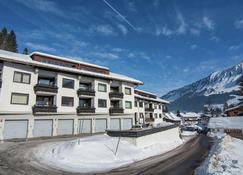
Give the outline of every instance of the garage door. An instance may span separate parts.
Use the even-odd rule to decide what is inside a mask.
[[[7,120],[5,121],[3,137],[5,139],[22,138],[26,138],[27,136],[28,124],[28,120]]]
[[[73,134],[73,120],[58,120],[58,135],[68,135]]]
[[[83,119],[79,120],[79,133],[91,133],[92,129],[91,131],[92,124],[91,119]]]
[[[34,137],[50,136],[52,136],[53,121],[51,120],[35,120],[34,123]]]
[[[121,126],[120,128],[120,119],[118,118],[114,119],[110,119],[110,129],[113,130],[120,130]]]
[[[132,119],[130,118],[127,118],[123,119],[123,129],[122,127],[123,130],[130,129],[131,129],[132,125]]]
[[[105,119],[96,119],[95,122],[95,132],[105,132],[105,131],[107,128],[107,120]]]

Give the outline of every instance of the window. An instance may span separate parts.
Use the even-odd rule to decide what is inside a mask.
[[[24,94],[16,93],[12,93],[11,98],[11,104],[17,104],[24,105],[28,105],[29,98],[29,94]]]
[[[126,101],[125,104],[125,108],[127,109],[131,109],[132,107],[132,102],[130,101]]]
[[[139,107],[142,108],[143,106],[143,102],[139,102]]]
[[[131,95],[132,94],[131,89],[132,88],[127,88],[126,86],[125,91],[126,96],[127,95]]]
[[[71,107],[74,106],[74,98],[72,97],[68,97],[62,96],[62,106],[67,106]]]
[[[30,79],[31,75],[27,73],[17,72],[15,70],[14,75],[13,81],[19,83],[31,84],[30,83]]]
[[[107,92],[107,88],[106,84],[103,84],[99,83],[98,86],[98,91],[101,92]]]
[[[91,107],[91,99],[79,99],[79,106],[82,107]]]
[[[138,102],[136,100],[135,102],[135,107],[139,106],[138,105]]]
[[[161,109],[161,105],[159,105],[159,109]]]
[[[40,77],[38,77],[38,84],[42,85],[53,86],[55,85],[55,78]]]
[[[103,99],[98,99],[98,107],[105,108],[107,107],[107,101]]]
[[[157,109],[157,105],[154,105],[154,109]]]
[[[80,81],[79,85],[79,89],[84,90],[91,90],[91,85],[92,87],[91,83],[81,83]]]
[[[54,96],[37,96],[36,99],[36,106],[53,106],[54,104]]]
[[[157,113],[155,113],[155,117],[157,120],[158,116]]]
[[[66,88],[74,89],[74,80],[68,79],[63,78],[63,87]]]
[[[162,118],[162,114],[159,114],[159,118]]]

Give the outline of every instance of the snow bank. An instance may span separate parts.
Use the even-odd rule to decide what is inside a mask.
[[[243,129],[243,117],[217,117],[215,118],[210,118],[208,126],[208,128],[215,129]]]
[[[34,152],[36,158],[40,160],[41,163],[60,169],[73,172],[79,172],[83,173],[94,172],[104,172],[122,166],[127,165],[140,160],[153,156],[161,154],[175,148],[181,144],[182,144],[182,140],[169,140],[171,141],[157,143],[143,148],[139,148],[133,145],[126,141],[121,139],[118,150],[116,156],[115,153],[116,147],[118,142],[118,138],[110,137],[106,135],[96,135],[98,136],[93,136],[79,139],[72,141],[65,142],[53,144],[48,143],[40,145]]]
[[[197,131],[182,131],[181,136],[193,136],[197,135]]]
[[[243,171],[243,148],[242,150],[243,144],[243,140],[238,139],[230,137],[229,134],[221,139],[216,139],[214,144],[210,152],[209,156],[200,167],[196,170],[196,174],[199,175],[203,175],[207,174],[214,175],[222,175],[220,174],[227,175],[241,175]]]

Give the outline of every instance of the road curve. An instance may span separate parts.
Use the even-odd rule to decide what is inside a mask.
[[[193,174],[194,170],[207,155],[211,145],[211,141],[208,137],[203,135],[199,135],[181,146],[167,153],[143,160],[132,164],[128,166],[112,170],[112,171],[104,173],[97,173],[103,175],[110,175],[145,174],[150,174],[186,175]],[[41,140],[36,141],[13,143],[5,143],[0,145],[0,174],[7,175],[77,175],[81,173],[73,173],[61,171],[45,165],[40,164],[39,161],[34,158],[33,154],[29,150],[36,147],[41,143],[71,140],[75,138],[63,138],[59,139]]]

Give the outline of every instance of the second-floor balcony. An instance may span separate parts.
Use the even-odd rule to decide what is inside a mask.
[[[55,85],[41,84],[36,84],[34,87],[35,92],[42,91],[40,92],[44,92],[57,93],[58,91],[58,87]]]
[[[95,113],[95,108],[90,106],[84,106],[86,107],[82,106],[78,106],[77,109],[77,113],[80,113],[78,114],[83,113]]]
[[[110,92],[109,95],[110,98],[123,99],[124,94],[121,92]]]
[[[51,106],[53,105],[47,106],[35,105],[32,107],[33,113],[56,113],[57,111],[57,106]]]
[[[77,93],[80,97],[81,95],[88,96],[95,96],[95,91],[94,90],[90,88],[88,89],[83,89],[81,88],[77,90]]]
[[[110,114],[120,114],[124,113],[124,109],[121,107],[111,107],[109,110]]]
[[[154,112],[154,108],[150,107],[145,107],[145,111],[148,112]]]

